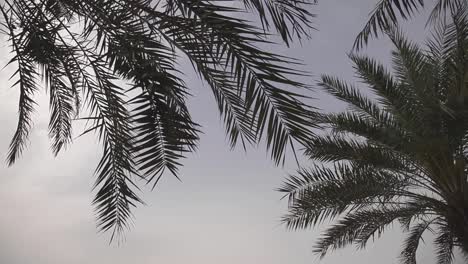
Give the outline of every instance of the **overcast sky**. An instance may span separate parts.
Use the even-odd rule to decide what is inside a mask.
[[[223,128],[209,88],[198,80],[190,67],[186,66],[186,77],[194,96],[189,100],[194,119],[204,126],[199,150],[184,161],[185,166],[181,169],[182,183],[168,175],[152,193],[146,188],[143,196],[148,206],[142,206],[135,210],[135,226],[126,236],[126,241],[120,245],[108,245],[108,235],[97,234],[91,203],[91,187],[94,181],[92,174],[101,152],[93,135],[77,139],[71,147],[57,158],[52,157],[47,136],[47,106],[39,109],[30,139],[31,143],[23,158],[12,168],[0,165],[0,263],[11,264],[156,264],[306,264],[319,262],[311,251],[320,230],[289,232],[281,225],[279,219],[286,210],[286,202],[280,200],[281,194],[275,191],[286,175],[297,169],[291,160],[282,168],[275,167],[263,148],[251,149],[246,153],[240,150],[230,151]],[[320,30],[315,32],[311,40],[289,50],[281,48],[275,51],[305,60],[308,70],[316,75],[327,72],[352,81],[353,71],[346,55],[352,45],[354,39],[377,0],[323,0],[312,11],[318,14],[316,25]],[[397,225],[364,251],[357,252],[351,248],[331,254],[319,263],[329,264],[350,263],[375,263],[384,264],[397,263],[402,238]],[[0,73],[0,153],[5,156],[16,124],[18,91],[10,88],[7,80],[12,71],[5,70]],[[389,61],[389,43],[385,40],[378,40],[369,45],[368,52],[385,62]],[[420,41],[425,35],[424,16],[407,25],[412,37]],[[335,110],[339,107],[335,102],[317,92],[316,105],[328,110]],[[434,263],[429,242],[420,252],[420,263]],[[8,48],[3,46],[0,64],[4,64]]]

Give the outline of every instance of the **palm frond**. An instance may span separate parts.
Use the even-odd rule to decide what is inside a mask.
[[[135,188],[131,177],[137,173],[133,158],[132,145],[131,128],[129,122],[130,117],[128,112],[125,108],[123,98],[124,92],[112,82],[113,78],[103,67],[102,62],[94,61],[93,66],[96,82],[91,84],[88,91],[88,95],[92,105],[92,109],[98,116],[93,125],[98,133],[100,138],[104,144],[103,155],[96,169],[97,180],[94,188],[99,188],[92,203],[95,205],[98,218],[98,227],[104,231],[112,230],[111,241],[115,235],[120,235],[125,228],[128,228],[128,222],[131,217],[130,208],[136,206],[136,203],[143,203],[132,188]]]
[[[391,116],[384,112],[379,116],[380,122],[375,120],[363,117],[361,115],[351,112],[332,114],[326,115],[327,123],[332,129],[333,134],[337,134],[350,133],[356,136],[366,138],[366,141],[371,144],[377,146],[390,146],[399,152],[406,153],[408,148],[410,148],[413,138],[411,134],[405,131],[395,122]]]
[[[134,129],[136,137],[134,150],[136,153],[136,159],[140,169],[144,174],[148,181],[151,182],[155,179],[154,184],[157,184],[158,179],[166,168],[177,177],[177,167],[181,165],[178,160],[183,157],[183,153],[195,149],[198,138],[196,126],[191,120],[187,112],[181,111],[174,103],[160,95],[155,91],[151,90],[132,99],[132,103],[136,104],[137,106],[133,116],[135,125]]]
[[[364,47],[372,37],[376,37],[390,28],[397,26],[400,19],[407,20],[411,18],[425,7],[425,0],[380,0],[371,13],[369,18],[363,29],[359,33],[356,38],[353,47],[354,49],[358,50]],[[457,11],[459,10],[466,13],[467,9],[466,1],[462,0],[438,0],[432,10],[426,24],[436,24],[441,21],[445,21],[449,15],[459,12]]]
[[[313,28],[312,19],[316,16],[308,10],[309,6],[317,4],[318,0],[275,0],[271,1],[257,0],[243,0],[245,7],[250,10],[254,9],[258,14],[263,27],[267,30],[271,28],[270,19],[275,29],[280,35],[284,42],[289,45],[290,41],[294,40],[296,36],[299,40],[303,37],[309,38],[309,30]]]
[[[342,213],[362,208],[371,207],[385,201],[391,202],[393,197],[397,195],[403,195],[403,192],[398,191],[409,184],[403,179],[395,178],[390,174],[367,167],[354,167],[342,164],[337,164],[330,168],[323,166],[316,166],[312,169],[299,171],[299,175],[290,177],[279,190],[290,196],[290,207],[289,212],[283,219],[288,228],[297,229],[306,228],[317,224],[327,219],[332,219],[338,216]]]
[[[321,257],[325,256],[327,252],[341,248],[353,243],[355,243],[361,247],[365,247],[366,243],[370,238],[375,236],[380,237],[386,227],[399,218],[414,214],[418,212],[418,208],[399,206],[389,206],[385,207],[363,210],[353,213],[348,213],[344,218],[340,220],[334,225],[326,230],[316,246],[314,252],[318,253]]]
[[[233,75],[238,94],[244,98],[247,112],[252,111],[252,115],[255,119],[257,139],[266,136],[267,146],[271,151],[272,158],[279,164],[283,159],[286,148],[293,139],[303,143],[311,137],[311,109],[300,100],[304,95],[278,87],[285,85],[292,87],[305,88],[305,85],[292,80],[286,75],[299,75],[300,71],[292,71],[283,65],[288,64],[296,64],[291,60],[259,49],[253,44],[268,43],[259,37],[261,35],[256,28],[244,25],[243,21],[220,13],[231,13],[240,12],[236,9],[218,6],[212,3],[208,4],[202,1],[182,3],[179,9],[189,19],[194,20],[195,24],[199,23],[200,28],[192,26],[189,32],[180,31],[179,39],[183,39],[196,29],[195,34],[202,35],[208,34],[207,38],[218,40],[209,48],[214,55],[215,60],[203,61],[204,65],[225,65],[227,71]],[[186,50],[187,53],[199,52],[200,47],[195,47],[195,51]],[[212,29],[206,33],[206,28]]]
[[[389,111],[394,112],[405,110],[408,104],[413,102],[414,96],[408,96],[411,91],[405,91],[398,86],[398,84],[388,70],[386,70],[384,66],[373,59],[365,56],[351,54],[350,58],[354,63],[354,67],[359,78],[366,84],[379,96],[378,100],[381,104],[389,109]],[[400,108],[394,108],[398,106]]]
[[[456,75],[453,71],[451,55],[453,47],[453,40],[449,37],[450,27],[445,21],[441,21],[434,26],[431,38],[427,41],[426,45],[428,48],[428,59],[433,68],[432,74],[435,76],[436,83],[433,84],[433,89],[440,101],[447,100],[448,92],[448,87],[452,87]]]
[[[405,240],[404,244],[404,248],[400,255],[400,259],[402,264],[416,264],[416,255],[419,244],[425,231],[430,227],[431,221],[425,221],[418,223],[412,227],[409,234]]]
[[[440,229],[439,227],[439,235],[436,237],[435,242],[436,251],[437,263],[440,264],[448,264],[452,263],[454,256],[453,247],[454,249],[454,240],[453,235],[450,231],[445,229],[446,228],[441,227]]]
[[[428,23],[437,23],[438,21],[445,20],[447,17],[447,12],[453,12],[453,10],[460,10],[464,7],[466,11],[466,2],[462,0],[438,0],[431,13],[428,20]]]
[[[318,85],[322,88],[328,93],[341,100],[345,102],[357,112],[362,113],[379,121],[383,121],[381,116],[383,115],[382,110],[378,105],[371,101],[368,97],[363,95],[355,86],[349,85],[341,80],[327,75],[322,75],[321,81]]]
[[[18,159],[26,145],[28,136],[32,126],[31,113],[33,112],[35,103],[33,96],[37,89],[36,84],[37,73],[35,69],[36,65],[33,59],[27,51],[27,47],[28,43],[24,33],[16,33],[14,22],[11,17],[12,10],[10,8],[10,16],[5,7],[1,7],[2,14],[5,20],[5,24],[9,31],[9,35],[13,51],[15,55],[8,63],[17,63],[17,69],[11,78],[17,78],[17,80],[14,84],[14,86],[18,86],[20,91],[19,104],[19,114],[17,127],[11,142],[10,145],[7,160],[8,164],[11,165]]]
[[[375,92],[378,97],[378,102],[381,103],[386,111],[390,112],[397,122],[404,128],[415,135],[423,136],[426,133],[431,133],[423,125],[417,114],[419,112],[423,112],[417,107],[421,104],[417,98],[416,92],[411,89],[406,89],[406,87],[397,82],[383,66],[372,59],[364,56],[352,55],[350,57],[355,64],[355,68],[359,78],[371,88],[371,90]]]
[[[393,27],[387,30],[387,34],[395,47],[392,53],[393,69],[397,78],[399,83],[403,83],[407,85],[411,85],[415,90],[420,87],[422,83],[431,81],[431,77],[429,74],[425,75],[420,73],[428,72],[428,66],[427,57],[418,45],[406,39],[406,38],[398,27]],[[422,91],[418,94],[419,98],[424,98],[424,92],[428,93],[432,91],[429,90],[427,91]],[[429,97],[433,94],[427,94],[426,96]]]
[[[377,37],[380,31],[384,30],[396,25],[398,20],[398,16],[400,16],[404,19],[407,19],[411,17],[420,9],[424,6],[424,0],[380,0],[372,12],[369,19],[362,30],[358,35],[354,43],[354,48],[359,49],[366,45],[371,37]]]
[[[50,101],[50,107],[51,115],[49,125],[49,134],[53,141],[52,145],[52,149],[55,155],[64,147],[69,144],[72,138],[72,119],[75,115],[74,93],[69,86],[64,80],[65,74],[55,67],[55,65],[50,65],[48,71],[49,79]]]
[[[376,168],[394,170],[408,169],[405,159],[406,157],[400,153],[391,150],[381,146],[376,146],[353,139],[348,139],[339,135],[332,135],[334,136],[318,137],[313,138],[310,143],[305,152],[306,155],[312,159],[323,162],[334,162],[349,161],[357,165],[362,165],[373,166]]]
[[[135,139],[134,148],[136,162],[147,181],[156,184],[166,168],[177,177],[177,170],[180,165],[179,159],[183,158],[183,153],[191,151],[196,148],[198,137],[197,124],[193,122],[185,104],[185,98],[188,93],[184,82],[172,73],[174,64],[174,56],[173,51],[141,32],[140,34],[133,36],[128,33],[124,36],[116,35],[106,37],[113,42],[101,44],[108,47],[107,56],[110,64],[114,71],[126,78],[131,79],[134,85],[127,93],[131,93],[137,91],[137,95],[129,101],[134,107],[132,115],[134,125],[133,130]],[[136,27],[129,28],[128,32],[139,32],[138,23]],[[102,32],[103,36],[113,32]],[[144,59],[150,59],[149,63]]]

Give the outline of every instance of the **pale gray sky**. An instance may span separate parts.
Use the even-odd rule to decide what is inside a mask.
[[[187,79],[195,96],[189,100],[194,119],[204,126],[199,150],[185,161],[181,173],[183,184],[168,175],[152,193],[146,187],[143,197],[149,206],[140,206],[135,212],[135,226],[127,235],[126,241],[120,245],[108,245],[108,236],[97,234],[91,203],[92,196],[90,192],[94,179],[92,175],[100,152],[96,140],[92,135],[78,139],[68,150],[55,159],[51,156],[47,133],[47,104],[38,111],[29,149],[14,167],[8,168],[2,164],[0,168],[0,207],[3,214],[0,218],[0,264],[126,264],[130,263],[143,264],[163,263],[168,264],[306,264],[319,262],[311,250],[320,230],[290,232],[280,225],[279,219],[286,210],[285,201],[280,201],[281,194],[275,191],[286,175],[296,169],[294,161],[289,161],[284,168],[275,167],[263,148],[249,150],[247,154],[240,150],[230,151],[218,113],[208,87],[203,86],[187,65]],[[319,15],[315,22],[320,31],[314,32],[311,40],[289,50],[281,48],[275,51],[303,59],[313,74],[330,73],[352,81],[353,71],[346,56],[358,31],[363,25],[369,12],[375,4],[376,0],[325,0],[312,10]],[[374,263],[385,264],[396,263],[402,238],[397,225],[382,238],[363,251],[357,252],[352,248],[336,252],[320,262],[326,264],[353,263]],[[5,156],[16,123],[17,91],[8,87],[7,79],[11,73],[8,69],[1,72],[0,104],[0,153]],[[385,62],[389,61],[389,42],[380,39],[369,46],[368,51]],[[408,26],[411,36],[418,40],[424,37],[424,17],[412,21]],[[317,105],[329,110],[338,109],[337,103],[317,93]],[[420,263],[434,263],[430,244],[420,251]],[[6,54],[8,47],[2,47],[1,54]]]

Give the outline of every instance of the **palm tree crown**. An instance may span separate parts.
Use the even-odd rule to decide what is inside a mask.
[[[398,220],[408,235],[401,254],[402,263],[415,263],[418,245],[424,233],[429,230],[436,234],[435,243],[438,263],[451,263],[453,256],[453,248],[458,246],[468,257],[468,43],[468,15],[466,7],[451,11],[453,16],[450,23],[441,23],[435,28],[434,33],[425,50],[405,39],[398,29],[388,29],[387,33],[396,47],[392,53],[393,68],[391,73],[375,60],[362,55],[350,55],[358,76],[370,89],[368,96],[356,87],[331,76],[322,76],[320,86],[327,92],[350,106],[349,110],[338,113],[324,113],[320,119],[325,132],[310,141],[307,153],[312,159],[321,162],[310,169],[303,169],[288,179],[280,190],[290,196],[289,213],[283,218],[287,226],[293,229],[307,228],[318,224],[327,219],[334,219],[335,223],[327,228],[319,239],[315,251],[323,257],[327,252],[352,244],[365,247],[370,239],[383,233],[388,226]]]
[[[315,0],[229,0],[208,1],[202,0],[171,0],[161,1],[138,0],[5,0],[1,6],[3,33],[7,34],[14,55],[10,62],[15,66],[15,86],[20,90],[18,123],[8,154],[8,163],[13,164],[24,149],[32,124],[31,115],[36,105],[34,97],[43,79],[50,96],[50,116],[49,133],[55,155],[72,140],[72,120],[78,117],[88,120],[90,125],[85,133],[96,132],[103,145],[103,155],[97,167],[96,196],[94,200],[100,229],[119,233],[127,226],[132,207],[141,202],[136,192],[135,176],[155,185],[165,170],[177,175],[180,159],[197,147],[199,127],[192,119],[186,105],[186,97],[190,92],[178,71],[177,56],[185,56],[212,90],[225,124],[230,143],[234,146],[238,142],[254,144],[265,138],[273,159],[278,163],[282,161],[286,147],[294,141],[303,142],[310,137],[310,108],[301,102],[303,91],[307,86],[291,79],[304,73],[296,70],[297,61],[265,51],[258,46],[268,44],[267,35],[277,32],[285,43],[308,36],[313,15],[305,8]],[[264,28],[257,28],[250,22],[238,17],[247,11],[256,14]],[[131,85],[121,85],[120,79]]]

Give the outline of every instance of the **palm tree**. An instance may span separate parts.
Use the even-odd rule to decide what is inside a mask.
[[[310,158],[319,162],[310,169],[300,169],[297,175],[291,175],[280,189],[290,197],[289,209],[284,218],[285,224],[292,229],[303,229],[315,226],[326,220],[333,220],[319,239],[314,251],[323,257],[332,250],[354,244],[363,249],[370,239],[381,235],[389,225],[398,221],[407,234],[401,254],[402,263],[416,263],[416,252],[425,231],[431,231],[435,236],[437,263],[451,263],[455,246],[468,256],[468,49],[468,13],[466,9],[453,10],[453,23],[440,23],[436,28],[426,50],[407,40],[397,28],[386,31],[396,48],[392,53],[393,67],[391,72],[373,59],[362,55],[350,54],[359,79],[371,89],[365,93],[355,86],[326,75],[321,77],[320,87],[349,106],[349,110],[337,113],[325,113],[320,117],[323,133],[314,137],[305,151]]]
[[[56,155],[72,141],[72,119],[87,119],[88,127],[84,134],[95,131],[103,145],[103,153],[96,170],[96,195],[94,199],[100,229],[118,234],[128,226],[131,208],[142,202],[137,193],[136,179],[155,185],[165,170],[176,176],[182,157],[196,148],[200,127],[191,117],[185,101],[191,90],[183,81],[177,63],[179,57],[187,57],[202,79],[209,84],[218,105],[231,144],[255,144],[265,138],[273,159],[278,163],[284,160],[285,149],[294,142],[305,142],[310,136],[310,107],[302,103],[307,86],[292,79],[305,74],[297,69],[299,61],[265,51],[259,47],[270,44],[269,35],[278,33],[287,46],[293,40],[308,37],[313,15],[306,9],[307,5],[315,4],[315,0],[233,0],[229,1],[181,0],[151,1],[146,0],[5,0],[1,6],[3,33],[8,36],[13,56],[10,63],[16,67],[14,84],[20,91],[18,124],[10,146],[7,161],[10,166],[18,159],[25,147],[32,124],[31,116],[36,104],[34,96],[42,86],[50,94],[50,116],[49,131],[53,151]],[[264,28],[257,28],[250,22],[240,18],[245,11],[256,15]]]
[[[367,22],[364,27],[358,35],[354,43],[354,48],[357,50],[365,46],[371,37],[378,37],[379,33],[397,25],[400,16],[403,20],[407,20],[411,18],[423,8],[428,2],[435,3],[428,20],[428,24],[435,23],[441,19],[444,19],[448,11],[464,7],[466,0],[438,0],[434,1],[416,0],[379,0],[371,13]]]

